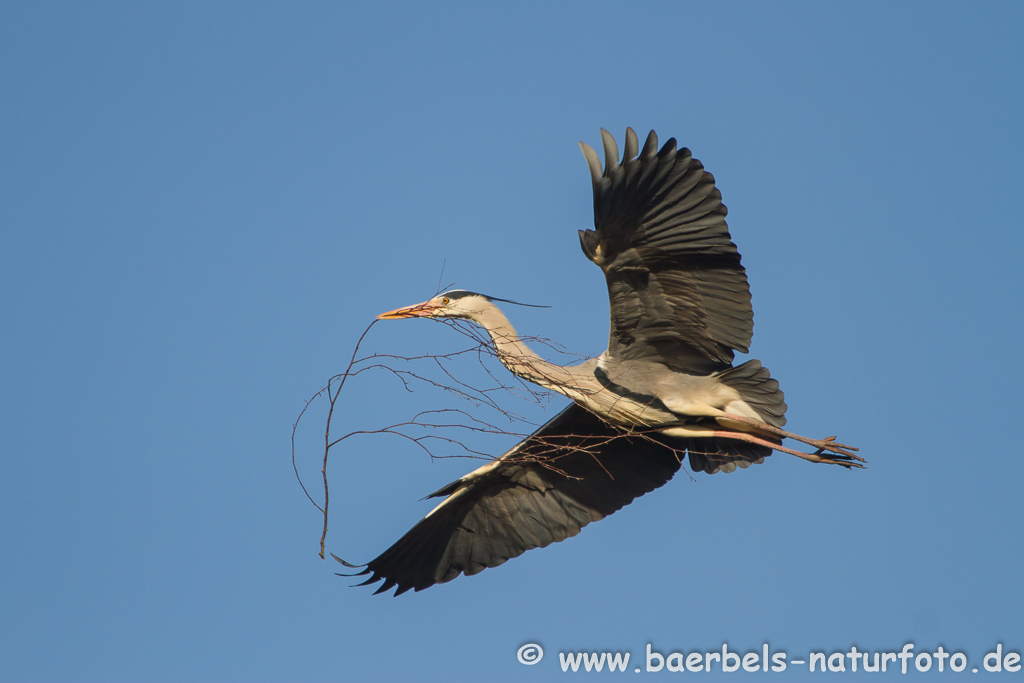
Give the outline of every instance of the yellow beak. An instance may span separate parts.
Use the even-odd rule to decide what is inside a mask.
[[[431,305],[429,301],[414,305],[396,309],[378,315],[377,319],[381,320],[390,319],[400,319],[418,317],[430,317],[432,313],[438,307]]]

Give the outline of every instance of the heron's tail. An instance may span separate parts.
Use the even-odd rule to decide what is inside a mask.
[[[779,428],[786,424],[785,414],[787,406],[784,400],[784,393],[780,390],[778,381],[772,378],[768,369],[762,366],[759,360],[750,360],[738,366],[723,371],[716,376],[719,380],[736,390],[747,404],[756,411],[761,420]]]
[[[772,453],[772,449],[768,447],[725,438],[694,438],[685,440],[691,469],[695,472],[703,472],[714,474],[720,471],[733,472],[738,468],[744,469],[753,464],[760,464]]]

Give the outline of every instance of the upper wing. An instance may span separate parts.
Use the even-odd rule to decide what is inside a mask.
[[[708,373],[731,363],[734,350],[747,352],[754,328],[748,283],[740,256],[729,235],[725,218],[727,210],[711,176],[686,148],[676,150],[676,139],[671,139],[658,151],[658,138],[652,130],[638,155],[638,140],[632,129],[627,129],[622,163],[613,136],[602,129],[606,168],[602,171],[600,161],[591,146],[579,143],[588,163],[593,181],[596,230],[579,231],[583,252],[604,270],[609,290],[611,314],[609,356],[627,359],[646,358],[659,361],[675,370]]]
[[[662,436],[625,435],[576,404],[572,404],[507,453],[430,495],[448,497],[384,553],[367,564],[361,575],[372,574],[362,586],[384,579],[377,594],[397,585],[396,596],[411,589],[419,590],[456,578],[461,572],[470,575],[498,565],[532,548],[543,547],[576,535],[582,527],[615,512],[638,497],[666,483],[679,468],[683,451],[671,448]]]

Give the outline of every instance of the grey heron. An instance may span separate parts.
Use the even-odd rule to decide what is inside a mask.
[[[747,277],[725,221],[727,211],[712,175],[672,138],[660,150],[653,130],[641,150],[634,130],[627,129],[622,160],[614,138],[602,128],[605,168],[592,148],[580,142],[593,183],[595,230],[579,230],[582,251],[605,273],[610,301],[611,325],[608,351],[577,365],[561,366],[544,360],[521,340],[506,316],[488,296],[463,290],[449,291],[417,304],[378,315],[379,319],[460,318],[474,322],[488,332],[499,360],[512,374],[572,399],[570,405],[507,453],[428,496],[445,499],[404,536],[355,576],[370,575],[361,586],[384,580],[377,593],[397,587],[395,595],[480,572],[537,547],[563,540],[671,480],[687,453],[692,470],[711,474],[761,463],[774,449],[818,463],[860,468],[863,459],[833,437],[813,440],[784,430],[786,405],[778,383],[756,359],[733,367],[734,351],[747,352],[754,325]],[[815,448],[809,453],[781,445],[785,437]]]

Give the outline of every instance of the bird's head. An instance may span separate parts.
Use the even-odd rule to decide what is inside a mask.
[[[418,317],[439,318],[462,318],[474,320],[487,309],[494,307],[488,296],[464,290],[450,290],[421,303],[400,308],[378,315],[377,319],[398,319]]]

